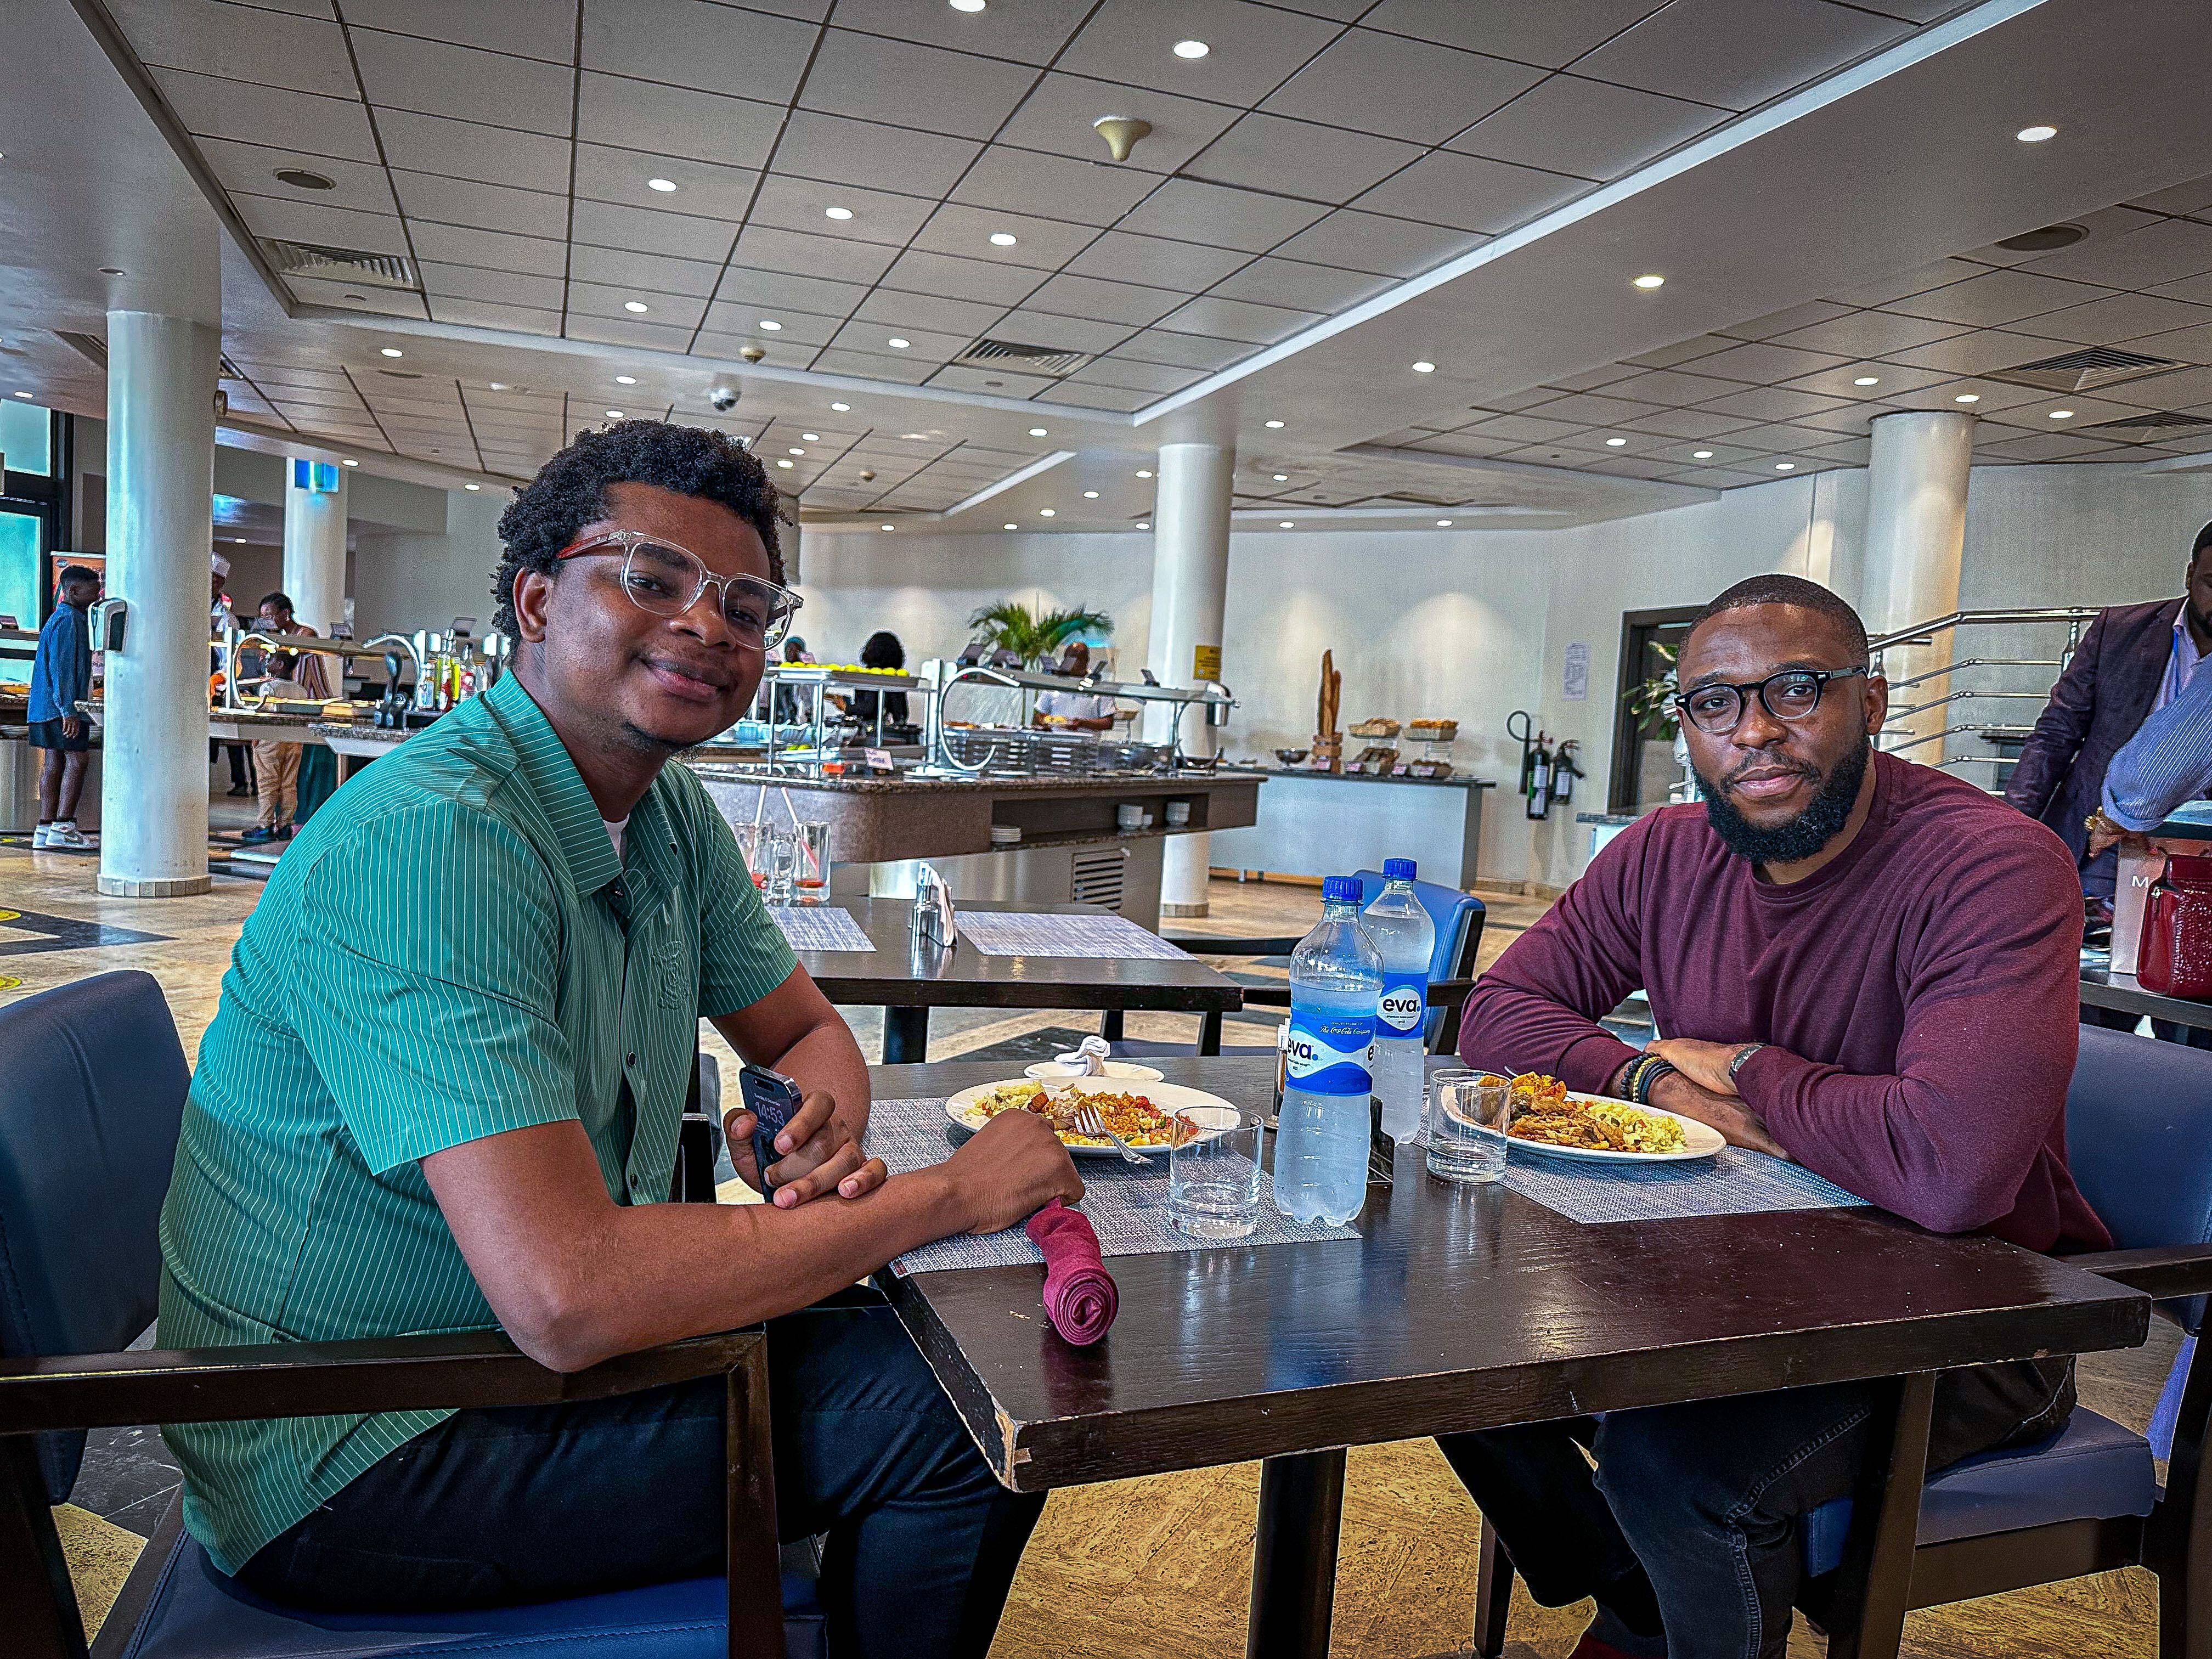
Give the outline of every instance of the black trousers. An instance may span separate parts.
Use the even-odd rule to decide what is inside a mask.
[[[572,1405],[464,1411],[397,1449],[250,1559],[239,1578],[269,1598],[316,1609],[436,1610],[550,1600],[719,1573],[724,1570],[724,1382],[716,1376],[611,1400]],[[1011,1495],[999,1486],[893,1312],[869,1292],[856,1292],[768,1324],[771,1410],[780,1529],[785,1540],[827,1534],[821,1592],[838,1655],[983,1658],[1042,1497]]]
[[[1815,1507],[1855,1491],[1882,1419],[1887,1390],[1872,1382],[1827,1385],[1440,1437],[1437,1442],[1540,1605],[1560,1606],[1595,1595],[1600,1609],[1591,1633],[1626,1652],[1686,1659],[1782,1659],[1803,1572],[1797,1520]],[[2041,1440],[2062,1427],[2075,1405],[2071,1359],[2051,1359],[1947,1372],[1939,1379],[1928,1455],[1931,1470],[1997,1445]]]

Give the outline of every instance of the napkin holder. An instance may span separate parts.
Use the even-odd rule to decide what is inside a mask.
[[[957,937],[957,918],[951,890],[943,876],[926,861],[920,866],[912,922],[912,942],[917,946],[933,945],[943,949],[952,949]]]

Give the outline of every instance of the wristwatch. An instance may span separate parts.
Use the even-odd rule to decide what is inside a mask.
[[[1731,1083],[1735,1080],[1740,1071],[1748,1059],[1768,1045],[1765,1043],[1754,1042],[1744,1045],[1738,1048],[1730,1060],[1728,1067],[1728,1076]]]
[[[2084,820],[2085,831],[2093,836],[2100,833],[2128,834],[2124,827],[2106,817],[2100,806],[2092,811]]]

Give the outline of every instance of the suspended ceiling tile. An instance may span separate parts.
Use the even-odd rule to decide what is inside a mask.
[[[1744,340],[1764,340],[1849,313],[1854,307],[1818,299],[1718,331],[1725,337]]]
[[[450,0],[346,0],[345,21],[356,28],[373,28],[536,58],[564,64],[572,61],[578,0],[502,0],[498,5],[453,4]]]
[[[1330,315],[1382,291],[1390,285],[1387,279],[1284,258],[1262,258],[1249,264],[1214,286],[1212,292],[1222,297],[1250,301]]]
[[[894,331],[906,331],[908,336],[916,330],[975,337],[989,331],[1008,313],[1003,306],[879,289],[867,296],[851,314],[857,320],[881,325]]]
[[[1316,201],[1343,204],[1421,158],[1419,149],[1393,140],[1261,113],[1247,114],[1189,165],[1188,172],[1209,180]]]
[[[1181,307],[1158,321],[1159,330],[1249,341],[1256,346],[1274,343],[1322,319],[1316,314],[1212,296],[1201,296]]]
[[[1892,392],[1916,389],[1947,377],[1941,372],[1904,366],[1893,362],[1860,361],[1834,367],[1780,383],[1790,389],[1822,393],[1832,397],[1870,402]],[[1856,380],[1871,377],[1876,384],[1864,388],[1855,385]]]
[[[2212,368],[2197,368],[2153,377],[2114,389],[2113,397],[2144,407],[2197,412],[2212,400]],[[2079,406],[2079,400],[2070,400]]]
[[[1261,106],[1267,112],[1429,145],[1441,144],[1543,80],[1543,72],[1522,64],[1356,27],[1345,33],[1267,98]]]
[[[1098,159],[1083,161],[997,144],[987,147],[948,200],[988,211],[1076,221],[1097,227],[1115,224],[1160,183],[1155,176],[1106,163],[1102,143]]]
[[[1148,328],[1116,349],[1115,357],[1217,372],[1251,356],[1256,348],[1246,343]]]
[[[566,196],[412,172],[394,172],[392,179],[407,217],[413,222],[433,221],[509,234],[558,240],[568,234],[570,203]]]
[[[664,84],[783,104],[790,101],[820,31],[810,24],[692,0],[591,0],[584,8],[581,60],[586,68]]]
[[[714,262],[678,259],[623,249],[580,246],[572,249],[569,272],[572,278],[620,288],[658,293],[703,298],[714,293],[723,268]]]
[[[2098,235],[2034,260],[2032,267],[2036,272],[2129,289],[2141,289],[2212,270],[2212,228],[2186,219],[2157,220],[2114,236]]]
[[[1106,0],[1058,60],[1060,68],[1136,87],[1250,106],[1263,99],[1340,33],[1335,23],[1243,0]],[[1212,49],[1206,57],[1194,61],[1175,56],[1172,46],[1188,38],[1206,41]]]
[[[732,262],[750,267],[854,283],[870,283],[880,279],[899,255],[895,249],[878,245],[861,243],[755,225],[747,228],[738,238]]]
[[[785,111],[777,105],[647,83],[586,71],[580,77],[577,93],[577,140],[748,168],[763,167],[774,143]]]
[[[2212,176],[2175,185],[2134,200],[2126,205],[2165,215],[2198,216],[2212,206]]]
[[[2126,343],[2149,335],[2199,325],[2212,320],[2212,307],[2147,294],[2118,295],[2075,307],[2039,315],[2026,325],[2039,335],[2059,340],[2090,343]]]
[[[572,319],[580,315],[614,319],[634,318],[656,329],[679,329],[688,331],[701,325],[707,303],[700,297],[652,293],[629,287],[611,287],[572,280],[568,286],[567,307]],[[644,312],[632,312],[629,307],[634,303],[649,307]]]
[[[228,191],[301,202],[304,204],[390,215],[398,212],[385,169],[380,165],[347,161],[290,149],[203,138],[198,148]],[[312,190],[288,185],[274,176],[279,170],[309,169],[332,181],[331,189]]]
[[[297,149],[301,152],[369,163],[378,161],[375,133],[371,131],[365,108],[349,86],[347,96],[333,97],[187,71],[156,69],[151,72],[167,101],[191,134]]]
[[[1613,384],[1613,395],[1662,406],[1680,406],[1703,404],[1743,389],[1738,382],[1683,371],[1656,370],[1638,374]]]
[[[2005,269],[1987,271],[1959,283],[1893,301],[1883,308],[1887,312],[1975,326],[1999,326],[2039,314],[2081,306],[2110,295],[2110,289],[2044,276],[2028,270]]]
[[[816,372],[909,384],[921,384],[941,365],[927,361],[909,362],[897,356],[837,349],[822,351],[811,366]]]
[[[1011,306],[1020,302],[1036,289],[1041,273],[1031,269],[951,256],[921,250],[909,250],[900,255],[881,276],[882,287],[926,295],[942,295],[980,303]]]
[[[915,5],[912,0],[840,0],[834,17],[838,27],[925,43],[932,46],[1039,65],[1052,61],[1091,9],[1091,0],[1029,0],[1021,6],[998,5],[980,13],[960,13],[941,4]]]
[[[1012,370],[953,365],[942,368],[927,382],[933,386],[962,392],[1025,398],[1052,389],[1057,383],[1049,377],[1024,374]]]
[[[429,314],[419,295],[368,286],[350,287],[343,283],[291,277],[285,279],[288,286],[301,303],[326,304],[340,309],[386,315],[422,318]]]
[[[934,196],[953,187],[982,148],[971,140],[896,127],[807,110],[795,110],[775,154],[777,172],[857,187]]]
[[[742,327],[750,329],[757,316],[766,315],[781,319],[786,310],[827,315],[846,316],[869,295],[864,284],[832,282],[817,278],[732,265],[711,291],[718,300],[717,309],[743,313]]]
[[[667,326],[655,324],[649,319],[615,319],[579,314],[570,312],[565,331],[568,337],[610,344],[638,346],[674,352],[684,352],[691,344],[690,326]]]
[[[1675,0],[1580,59],[1574,67],[1583,75],[1683,99],[1737,110],[1750,109],[1913,32],[1909,25],[1824,0]]]
[[[1916,368],[1948,371],[1954,374],[1981,374],[2015,367],[2070,349],[2065,343],[2015,331],[1984,330],[1954,336],[1919,347],[1885,353],[1889,360]]]
[[[1045,76],[997,137],[1001,143],[1093,161],[1108,153],[1092,123],[1107,116],[1142,114],[1154,130],[1136,146],[1127,167],[1154,173],[1172,173],[1182,167],[1237,119],[1237,108],[1152,92],[1139,94],[1125,86],[1054,71]]]
[[[1021,343],[1096,353],[1106,352],[1128,337],[1133,331],[1131,325],[1066,317],[1036,310],[1017,308],[994,323],[987,331],[990,337]]]
[[[1319,205],[1194,179],[1175,179],[1161,183],[1119,226],[1123,230],[1254,252],[1265,252],[1324,217],[1329,210]]]
[[[1516,5],[1469,5],[1466,0],[1385,0],[1361,18],[1365,26],[1552,68],[1563,67],[1659,9],[1666,0],[1540,0],[1540,3]]]
[[[1846,360],[1841,354],[1803,349],[1771,343],[1738,344],[1696,358],[1689,372],[1757,384],[1770,384],[1814,373]]]
[[[795,348],[826,346],[846,323],[842,318],[785,308],[745,307],[719,301],[707,309],[702,326],[717,336],[717,349],[732,350],[745,342],[757,343],[771,352],[774,361],[787,366]],[[772,330],[762,327],[763,320],[777,322],[781,326]]]
[[[1152,324],[1181,305],[1186,297],[1179,293],[1131,283],[1114,282],[1063,273],[1047,280],[1026,301],[1030,307],[1055,313],[1139,326]]]
[[[427,292],[434,305],[449,300],[487,301],[503,306],[526,306],[557,310],[562,301],[564,285],[559,278],[426,261],[418,267]]]
[[[872,118],[975,140],[990,139],[1030,87],[1036,71],[1024,66],[833,28],[826,32],[799,98],[804,107],[860,118]]]
[[[572,146],[566,137],[389,108],[377,112],[377,129],[390,167],[529,190],[565,193],[569,185]]]
[[[230,200],[256,234],[381,253],[405,254],[408,251],[407,236],[399,219],[394,215],[356,212],[293,200],[282,200],[242,192],[232,192]]]
[[[1638,416],[1626,423],[1637,429],[1690,440],[1708,439],[1741,429],[1751,423],[1740,417],[1700,410],[1662,410],[1653,414]]]
[[[1572,393],[1534,407],[1530,412],[1553,422],[1568,422],[1607,428],[1622,424],[1658,411],[1657,406],[1638,400],[1584,393]]]
[[[1448,147],[1456,151],[1604,181],[1621,177],[1642,163],[1730,118],[1732,112],[1601,82],[1554,75],[1453,140]]]
[[[1109,280],[1127,280],[1189,294],[1200,293],[1249,263],[1249,256],[1241,251],[1226,251],[1181,241],[1109,230],[1066,264],[1069,272]]]
[[[1464,230],[1498,234],[1592,189],[1588,180],[1474,156],[1436,150],[1358,198],[1361,209],[1409,217],[1415,216]]]
[[[1793,421],[1807,416],[1847,406],[1845,400],[1809,392],[1769,386],[1738,390],[1711,401],[1703,407],[1717,414],[1739,416],[1763,421]]]
[[[1340,209],[1273,251],[1284,257],[1379,275],[1410,278],[1491,240],[1487,237],[1368,212]]]
[[[879,244],[896,248],[904,246],[927,220],[934,204],[922,198],[830,185],[771,173],[763,181],[749,217],[750,222],[839,240]],[[852,216],[842,221],[829,217],[824,210],[834,206]]]
[[[1028,267],[1039,272],[1058,270],[1099,236],[1097,227],[1048,219],[1032,218],[997,210],[948,204],[939,207],[912,241],[915,249],[1000,264]],[[989,239],[995,234],[1012,234],[1017,240],[1013,246],[995,246]]]
[[[927,361],[941,365],[964,350],[969,343],[969,337],[963,333],[915,332],[902,334],[877,323],[858,320],[847,323],[830,343],[845,350],[892,354],[918,361]],[[904,348],[891,347],[889,342],[896,337],[910,343]]]
[[[1133,412],[1156,400],[1157,394],[1141,391],[1120,389],[1099,384],[1064,382],[1037,393],[1034,400],[1041,404],[1060,404],[1122,413]]]
[[[753,170],[588,143],[577,146],[574,164],[574,192],[580,198],[634,206],[651,207],[728,221],[743,220],[761,174]],[[648,181],[657,178],[678,186],[674,191],[656,191]]]
[[[111,0],[108,10],[143,64],[349,99],[357,88],[340,31],[334,21],[204,0]]]
[[[509,55],[357,27],[349,32],[362,86],[371,104],[562,136],[569,134],[574,88],[573,71],[568,67]]]
[[[1960,325],[1871,311],[1850,313],[1775,337],[1773,344],[1796,349],[1817,351],[1847,356],[1886,356],[1928,343],[1963,331]]]
[[[1147,392],[1154,397],[1164,396],[1182,389],[1204,377],[1201,370],[1145,363],[1107,356],[1088,365],[1067,378],[1067,384],[1108,387],[1118,390]]]

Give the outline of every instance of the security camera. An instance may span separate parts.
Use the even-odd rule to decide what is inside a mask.
[[[726,413],[737,407],[740,400],[741,393],[737,387],[719,384],[710,389],[708,395],[711,407],[717,412]]]

